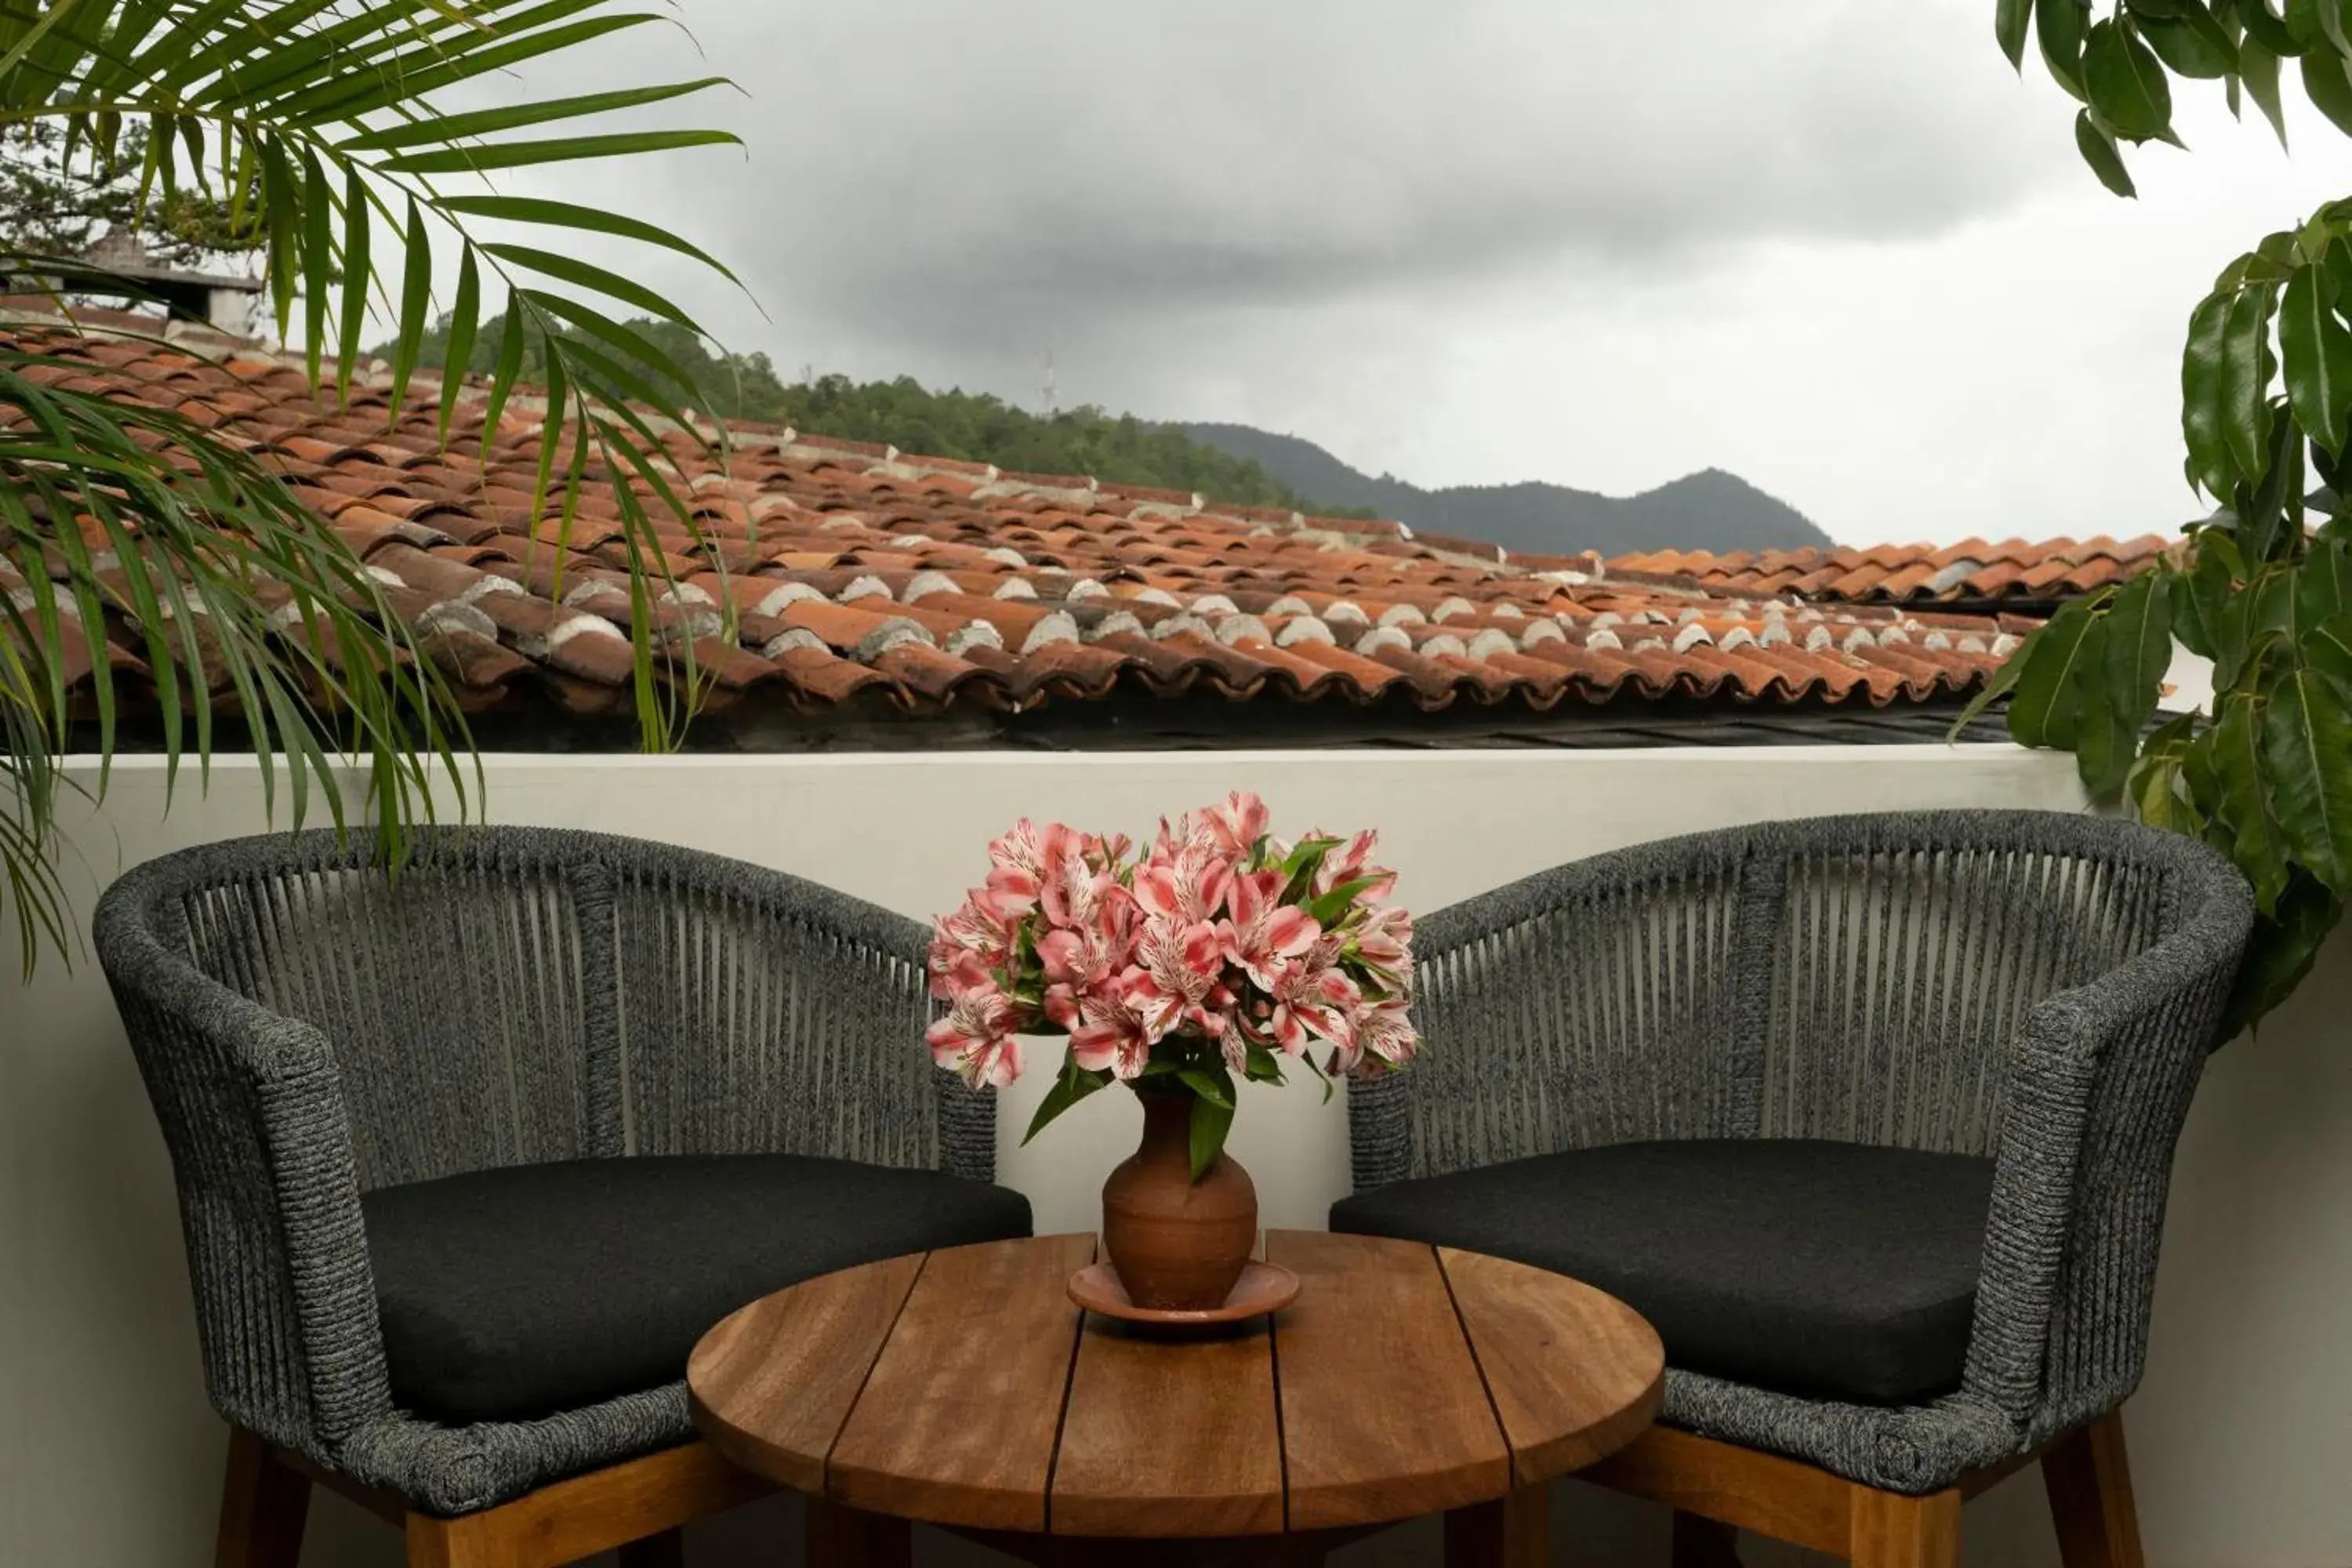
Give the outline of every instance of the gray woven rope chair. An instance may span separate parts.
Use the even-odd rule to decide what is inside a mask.
[[[95,916],[95,937],[175,1168],[209,1396],[233,1429],[217,1560],[225,1568],[294,1568],[312,1481],[351,1493],[406,1529],[410,1563],[445,1568],[541,1568],[618,1546],[632,1565],[676,1563],[679,1525],[766,1489],[692,1441],[682,1372],[694,1339],[733,1307],[814,1273],[913,1250],[1029,1234],[1026,1199],[992,1184],[995,1107],[929,1064],[922,925],[821,887],[731,860],[624,838],[547,830],[467,828],[422,836],[395,879],[325,832],[217,843],[141,865],[109,889]]]
[[[1961,1500],[2039,1458],[2070,1568],[2140,1563],[2117,1409],[2139,1380],[2172,1152],[2250,931],[2251,896],[2234,868],[2201,844],[2116,821],[2042,813],[1955,812],[1770,823],[1645,845],[1559,868],[1434,913],[1419,927],[1416,1013],[1432,1051],[1411,1073],[1350,1090],[1354,1194],[1333,1207],[1332,1227],[1445,1243],[1549,1267],[1618,1293],[1659,1326],[1670,1365],[1662,1426],[1585,1478],[1675,1506],[1677,1564],[1736,1563],[1732,1527],[1751,1529],[1876,1568],[1956,1564]]]

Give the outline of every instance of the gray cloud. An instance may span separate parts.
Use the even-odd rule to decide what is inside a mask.
[[[740,167],[705,157],[677,167],[694,194],[674,215],[742,267],[782,315],[964,356],[1047,341],[1101,342],[1181,319],[1208,328],[1235,313],[1399,293],[1430,303],[1541,270],[1562,285],[1721,264],[1759,239],[1916,239],[2002,208],[2063,165],[2022,117],[1975,3],[1888,5],[1881,0],[1665,0],[1645,6],[1484,0],[1455,4],[1325,0],[698,0],[683,11],[709,58],[752,93],[736,114],[752,153]]]

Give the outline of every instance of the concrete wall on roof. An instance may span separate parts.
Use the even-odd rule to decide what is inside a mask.
[[[495,818],[640,833],[761,860],[920,916],[946,906],[978,872],[983,838],[1023,813],[1131,829],[1240,785],[1263,791],[1284,826],[1380,826],[1409,904],[1429,910],[1540,866],[1652,837],[1776,816],[1911,805],[2078,805],[2066,761],[1998,746],[1592,753],[1266,753],[1056,757],[971,755],[746,759],[495,758],[489,766]],[[47,961],[29,988],[0,976],[0,1565],[195,1568],[208,1561],[222,1435],[202,1393],[169,1172],[103,984],[87,961],[70,972]],[[2352,1563],[2352,1357],[2342,1350],[2352,1292],[2352,1061],[2339,1021],[2352,1002],[2352,943],[2341,943],[2317,980],[2257,1043],[2231,1047],[2208,1074],[2181,1150],[2147,1384],[2130,1410],[2148,1559],[2158,1568],[2346,1568]],[[120,769],[104,815],[75,816],[81,921],[90,889],[121,866],[176,847],[265,826],[251,768],[224,764],[207,797],[186,786],[165,817],[160,768],[140,760]],[[1343,1119],[1310,1093],[1258,1091],[1244,1110],[1234,1146],[1256,1174],[1270,1224],[1313,1225],[1345,1184]],[[1108,1096],[1003,1165],[1049,1225],[1086,1226],[1102,1172],[1131,1135]],[[1664,1520],[1648,1507],[1560,1487],[1559,1563],[1664,1562]],[[1970,1506],[1969,1562],[2037,1567],[2057,1560],[2037,1484],[2029,1474]],[[697,1531],[695,1568],[793,1561],[772,1549],[794,1528],[788,1500],[745,1510]],[[392,1531],[329,1498],[313,1510],[312,1568],[388,1568],[399,1559]],[[1434,1562],[1433,1533],[1409,1529],[1340,1553],[1338,1568]],[[926,1563],[982,1561],[941,1538],[925,1540]],[[1805,1562],[1802,1554],[1754,1548],[1756,1568]]]

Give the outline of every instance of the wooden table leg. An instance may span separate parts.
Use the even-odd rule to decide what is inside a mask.
[[[806,1562],[813,1568],[911,1568],[911,1528],[907,1520],[860,1510],[821,1497],[806,1499]]]
[[[1541,1483],[1521,1488],[1495,1501],[1452,1510],[1444,1515],[1445,1568],[1547,1568],[1549,1563],[1549,1485]]]

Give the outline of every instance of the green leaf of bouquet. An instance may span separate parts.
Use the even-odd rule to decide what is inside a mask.
[[[1306,912],[1320,925],[1328,928],[1343,916],[1358,896],[1382,879],[1377,877],[1364,877],[1338,885],[1308,902],[1305,907]]]
[[[1191,1179],[1197,1184],[1221,1156],[1235,1112],[1229,1101],[1222,1105],[1206,1098],[1196,1096],[1192,1101],[1189,1124],[1189,1143]]]
[[[1066,1059],[1064,1068],[1043,1098],[1025,1131],[1022,1140],[1024,1147],[1046,1126],[1076,1104],[1112,1081],[1112,1075],[1106,1071],[1090,1071],[1081,1067],[1073,1059]]]
[[[1197,1096],[1231,1110],[1234,1106],[1229,1083],[1221,1086],[1217,1076],[1200,1067],[1184,1066],[1178,1068],[1176,1077]]]

